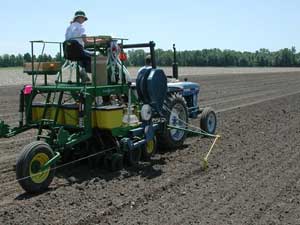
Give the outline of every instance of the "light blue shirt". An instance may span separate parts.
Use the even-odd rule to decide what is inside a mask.
[[[82,24],[81,24],[77,22],[72,22],[70,26],[67,28],[65,36],[65,40],[75,40],[79,42],[79,44],[81,44],[84,48],[84,42],[82,38],[79,38],[85,35],[85,29]]]

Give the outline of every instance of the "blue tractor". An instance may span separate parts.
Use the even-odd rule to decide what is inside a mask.
[[[159,146],[164,146],[164,148],[179,148],[183,143],[189,130],[193,129],[191,125],[189,125],[189,119],[193,119],[200,118],[200,127],[204,133],[215,134],[217,123],[216,113],[211,107],[199,108],[198,99],[200,92],[200,87],[199,83],[189,82],[186,78],[183,82],[178,80],[178,67],[175,44],[173,47],[173,76],[168,76],[166,99],[160,99],[161,102],[157,105],[163,104],[163,109],[160,116],[165,119],[164,123],[164,128],[159,131],[157,135]],[[136,86],[138,98],[145,103],[149,103],[149,97],[146,95],[160,95],[159,81],[155,83],[152,91],[151,89],[151,85],[147,85],[147,82],[151,76],[151,70],[156,69],[155,50],[154,51],[155,43],[151,41],[151,42],[144,44],[140,44],[125,46],[130,48],[149,47],[150,49],[151,62],[152,67],[140,70],[136,81]],[[183,129],[178,129],[179,126]]]

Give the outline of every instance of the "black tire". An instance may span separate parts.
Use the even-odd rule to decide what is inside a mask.
[[[115,153],[112,155],[111,162],[111,169],[112,171],[116,171],[120,170],[124,167],[123,163],[124,159],[123,161],[123,155],[119,153]]]
[[[113,170],[112,169],[112,164],[111,155],[107,155],[109,154],[105,155],[104,159],[103,160],[104,168],[109,171]]]
[[[142,152],[141,148],[135,148],[137,149],[129,150],[128,150],[127,154],[126,152],[127,158],[126,156],[127,160],[127,164],[130,166],[134,167],[138,167],[139,163],[140,159],[141,161]]]
[[[102,146],[98,144],[95,140],[91,140],[89,144],[89,154],[95,156],[88,158],[88,163],[90,168],[93,169],[94,169],[100,166],[103,162],[104,156],[105,158],[104,154],[100,154],[101,149],[102,151]]]
[[[180,115],[177,115],[181,121],[178,122],[180,127],[185,128],[187,128],[188,120],[188,111],[186,102],[182,95],[176,93],[171,95],[170,95],[165,102],[163,108],[166,121],[166,125],[175,125],[173,119],[176,119],[172,113],[176,110],[180,109]],[[175,129],[168,129],[166,126],[164,130],[161,134],[158,135],[158,142],[160,147],[166,149],[173,149],[178,148],[182,146],[186,138],[188,132],[184,131]]]
[[[49,160],[55,156],[51,148],[47,143],[40,141],[36,141],[31,143],[24,147],[22,151],[17,160],[16,167],[16,177],[19,183],[24,190],[28,193],[40,193],[47,190],[52,181],[54,177],[55,172],[54,165],[50,166],[48,169],[41,173],[39,172],[39,168],[43,165]]]
[[[143,147],[142,145],[142,159],[145,161],[149,161],[152,156],[156,153],[157,149],[157,140],[155,136],[154,137],[154,138],[146,143]]]
[[[209,107],[206,107],[202,112],[200,115],[200,128],[206,132],[210,134],[215,134],[216,129],[217,125],[217,118],[215,113],[213,109]]]

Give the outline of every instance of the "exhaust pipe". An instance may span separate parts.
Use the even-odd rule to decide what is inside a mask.
[[[173,62],[172,66],[173,72],[173,78],[178,79],[178,66],[176,52],[176,48],[174,43],[173,45]]]

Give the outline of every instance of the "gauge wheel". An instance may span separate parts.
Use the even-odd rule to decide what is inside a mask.
[[[51,148],[47,143],[40,141],[36,141],[31,143],[24,147],[22,151],[17,160],[16,167],[16,177],[19,183],[24,190],[29,193],[39,193],[47,190],[54,177],[55,171],[55,165],[53,164],[49,167],[43,171],[40,171],[43,165],[45,165],[50,159],[54,157],[54,154]]]
[[[201,129],[202,129],[206,132],[210,134],[215,134],[216,129],[217,125],[217,119],[216,114],[212,108],[206,106],[200,115],[200,125]]]
[[[157,147],[157,140],[155,136],[154,137],[152,140],[147,141],[147,143],[146,144],[142,146],[142,159],[145,161],[149,161],[152,156],[156,153]]]
[[[185,100],[182,95],[178,94],[173,94],[168,97],[164,104],[164,113],[166,121],[166,125],[170,125],[175,126],[186,129],[187,128],[188,120],[188,114],[187,105]],[[166,149],[174,149],[178,148],[182,146],[186,138],[187,132],[183,130],[168,128],[166,127],[163,132],[163,133],[158,136],[159,147],[160,146]]]

